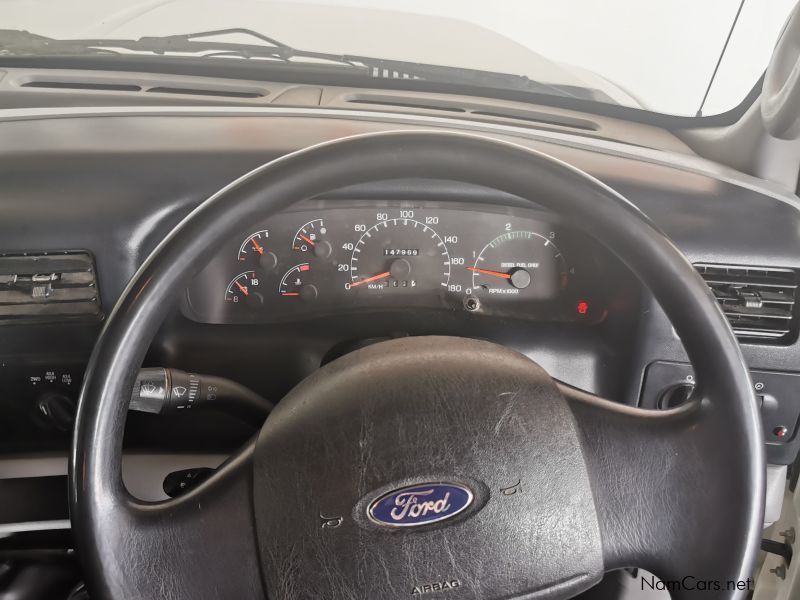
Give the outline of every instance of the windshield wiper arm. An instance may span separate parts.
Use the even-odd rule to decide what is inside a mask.
[[[0,30],[0,55],[53,55],[120,54],[124,51],[148,53],[159,55],[174,54],[189,54],[205,58],[232,57],[247,59],[265,59],[285,63],[319,67],[321,63],[331,63],[359,71],[369,78],[387,80],[410,79],[434,83],[463,85],[521,91],[532,93],[585,98],[592,91],[581,88],[542,83],[522,75],[363,56],[317,52],[297,49],[254,30],[243,28],[230,28],[184,34],[142,37],[136,40],[114,39],[83,39],[59,40],[19,30]],[[215,41],[206,39],[225,35],[246,35],[264,43],[244,43]]]
[[[313,59],[357,67],[353,62],[340,55],[299,50],[260,33],[246,28],[232,28],[227,29],[163,36],[148,36],[137,39],[70,39],[60,40],[19,30],[0,30],[0,55],[121,54],[120,50],[148,53],[160,55],[173,53],[198,55],[206,57],[221,56],[232,56],[247,59],[251,58],[266,59],[288,62],[295,58]],[[252,36],[266,44],[241,43],[209,40],[204,38],[235,34]]]

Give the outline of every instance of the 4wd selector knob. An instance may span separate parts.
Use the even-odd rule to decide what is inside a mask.
[[[76,409],[76,403],[71,397],[64,393],[59,391],[45,391],[36,398],[36,405],[37,409],[46,419],[49,424],[60,431],[66,432],[71,431],[75,419]]]

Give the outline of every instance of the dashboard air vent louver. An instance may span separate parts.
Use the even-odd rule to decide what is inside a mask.
[[[87,81],[59,81],[37,80],[23,83],[20,87],[60,89],[90,91],[140,92],[142,88],[138,85],[132,84],[108,83]]]
[[[263,98],[264,94],[258,91],[229,89],[184,88],[176,87],[159,86],[146,89],[147,93],[174,94],[184,95],[203,96],[241,98]]]
[[[461,105],[452,101],[425,99],[410,97],[370,94],[357,94],[347,97],[347,103],[358,105],[397,108],[458,114],[486,121],[499,122],[505,124],[514,123],[518,125],[532,124],[539,127],[544,126],[552,126],[589,131],[599,131],[598,124],[588,120],[560,114],[553,114],[537,111],[507,108],[492,108],[482,105]]]
[[[797,332],[797,318],[795,305],[798,282],[797,274],[793,269],[710,264],[696,264],[695,267],[709,286],[738,338],[747,343],[765,343],[782,344],[791,342]]]
[[[99,318],[101,314],[94,264],[91,255],[85,252],[21,253],[19,254],[0,254],[0,323],[24,320],[37,320],[70,317]]]

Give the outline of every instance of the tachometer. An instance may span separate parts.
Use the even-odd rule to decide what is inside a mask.
[[[426,288],[447,287],[450,279],[450,257],[444,241],[431,227],[414,219],[401,217],[382,220],[365,231],[354,246],[349,267],[350,277],[349,288],[371,290],[376,292],[385,291],[403,292],[419,287]]]
[[[552,299],[558,291],[566,287],[568,280],[568,272],[565,260],[552,239],[531,231],[508,231],[495,238],[486,245],[477,256],[473,266],[466,268],[472,272],[472,291],[477,296],[492,296],[524,300]]]

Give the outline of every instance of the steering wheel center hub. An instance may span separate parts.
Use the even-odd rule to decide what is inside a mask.
[[[489,343],[458,338],[424,337],[385,342],[348,354],[311,376],[286,397],[264,426],[255,454],[254,500],[262,563],[270,597],[401,598],[458,586],[465,597],[506,598],[552,587],[583,589],[598,579],[602,571],[599,527],[581,447],[569,406],[543,369],[522,355]],[[286,573],[303,573],[301,580]]]

